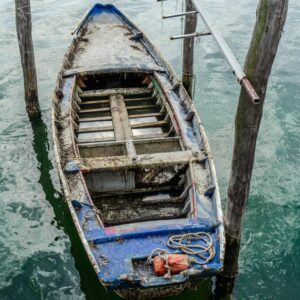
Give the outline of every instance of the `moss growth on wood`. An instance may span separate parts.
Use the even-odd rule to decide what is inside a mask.
[[[223,289],[225,293],[231,293],[234,286],[234,279],[238,272],[238,258],[239,252],[243,218],[248,199],[254,162],[257,137],[263,112],[263,106],[269,78],[287,15],[288,4],[288,0],[260,0],[257,12],[257,19],[252,38],[245,65],[245,71],[260,97],[260,104],[256,105],[252,104],[247,94],[243,88],[241,92],[235,122],[235,139],[231,171],[228,190],[228,195],[226,217],[226,241],[224,267],[224,271],[221,277],[219,288]]]

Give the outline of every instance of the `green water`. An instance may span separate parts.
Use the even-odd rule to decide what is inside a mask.
[[[98,282],[88,262],[74,229],[66,206],[62,199],[57,173],[48,160],[48,151],[53,164],[53,155],[51,146],[50,119],[51,96],[63,55],[71,39],[70,32],[80,16],[95,1],[55,0],[32,0],[35,53],[38,71],[40,100],[47,129],[39,120],[31,126],[26,115],[23,94],[22,78],[15,29],[13,0],[1,0],[0,11],[0,190],[0,299],[119,299],[113,295],[107,295]],[[240,262],[241,273],[236,286],[235,295],[237,299],[300,299],[300,223],[299,218],[300,176],[299,172],[300,146],[300,61],[300,35],[299,31],[300,3],[296,0],[291,0],[287,23],[270,81],[259,139],[251,193],[247,210]],[[211,38],[205,37],[199,42],[196,52],[196,104],[206,128],[214,155],[224,204],[226,200],[226,188],[231,158],[234,127],[234,118],[239,91],[231,72]],[[181,10],[182,1],[170,0],[162,6],[153,0],[126,1],[111,1],[130,15],[142,27],[179,73],[181,69],[181,41],[169,42],[169,35],[181,33],[181,19],[160,22],[161,13],[169,14]],[[257,0],[200,0],[202,4],[224,35],[240,62],[244,61],[254,23]],[[173,299],[212,299],[211,284],[209,280],[202,284],[196,293],[187,293]],[[200,23],[199,30],[204,29],[204,25]],[[47,133],[50,137],[48,146]],[[34,136],[32,126],[36,129]]]

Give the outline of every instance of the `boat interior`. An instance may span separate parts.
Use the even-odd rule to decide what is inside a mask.
[[[111,226],[148,221],[184,218],[192,216],[193,181],[192,162],[195,158],[190,151],[186,151],[180,136],[176,119],[164,93],[152,73],[123,73],[97,74],[77,76],[77,85],[74,92],[73,103],[73,127],[77,154],[88,171],[84,172],[84,178],[94,204],[99,210],[104,226]]]

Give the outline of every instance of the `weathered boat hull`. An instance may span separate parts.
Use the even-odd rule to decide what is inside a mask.
[[[174,294],[195,285],[201,278],[215,276],[221,269],[223,264],[224,234],[220,196],[213,160],[202,124],[191,100],[172,69],[163,59],[158,51],[131,20],[111,5],[104,6],[97,4],[87,13],[75,30],[76,35],[65,57],[62,69],[58,78],[53,104],[53,130],[55,155],[64,192],[74,223],[89,258],[100,281],[106,288],[116,290],[118,294],[126,298],[149,298]],[[147,265],[147,259],[155,249],[159,248],[170,253],[179,252],[167,246],[171,235],[204,232],[209,234],[214,254],[208,261],[168,278],[156,276],[151,266]]]
[[[183,284],[171,285],[167,286],[150,288],[144,289],[137,288],[125,289],[119,291],[117,290],[116,292],[121,298],[128,299],[142,300],[153,299],[158,299],[163,297],[167,297],[176,296],[182,293],[187,290],[196,290],[198,285],[201,278],[198,278],[193,281],[191,280],[188,281]]]

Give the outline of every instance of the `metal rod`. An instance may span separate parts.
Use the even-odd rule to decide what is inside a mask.
[[[258,104],[260,99],[251,83],[250,82],[247,77],[244,77],[241,83],[244,88],[246,91],[249,97],[250,97],[254,104]]]
[[[185,12],[177,14],[163,16],[162,18],[165,19],[176,17],[184,16],[187,15],[196,14],[199,12],[195,11],[188,11],[190,12]]]
[[[230,66],[232,67],[234,74],[240,83],[244,88],[251,99],[253,103],[258,104],[259,102],[259,97],[255,90],[247,78],[245,73],[227,44],[219,31],[211,22],[203,10],[201,10],[195,2],[195,0],[190,0],[193,2],[195,9],[199,14],[210,31],[216,42],[223,53]]]
[[[179,35],[175,36],[171,36],[170,39],[173,40],[187,38],[192,38],[196,37],[203,36],[211,35],[211,33],[206,31],[207,32],[197,32],[189,34]]]

